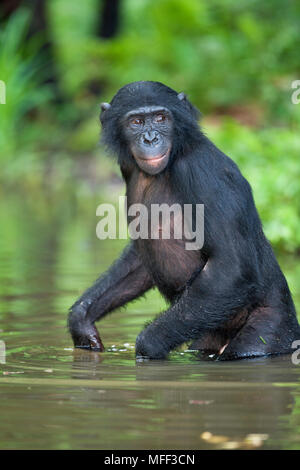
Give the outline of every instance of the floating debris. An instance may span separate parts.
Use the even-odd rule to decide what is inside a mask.
[[[229,437],[220,435],[215,435],[210,432],[206,431],[201,434],[200,438],[210,444],[219,444],[219,448],[224,449],[230,450],[242,448],[240,449],[253,449],[258,448],[262,446],[265,440],[269,438],[269,434],[256,434],[252,433],[247,435],[245,438],[241,439],[234,440],[230,440]]]
[[[250,444],[255,447],[260,447],[263,443],[264,441],[268,439],[269,435],[267,434],[256,434],[252,433],[254,434],[248,434],[245,439],[245,442]]]
[[[189,404],[196,405],[208,405],[214,402],[214,400],[189,400]]]
[[[203,432],[200,437],[204,440],[212,444],[216,444],[223,443],[230,440],[229,439],[229,438],[225,436],[221,435],[214,435],[210,432]]]
[[[3,371],[3,375],[7,376],[8,375],[20,374],[24,374],[26,372],[22,371]]]

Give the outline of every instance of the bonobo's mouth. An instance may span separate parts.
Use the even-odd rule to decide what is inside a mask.
[[[164,154],[155,156],[153,157],[140,157],[140,159],[145,161],[149,164],[154,166],[159,164],[165,158],[169,156],[170,150],[169,148]]]
[[[137,163],[140,168],[145,172],[151,175],[154,175],[159,173],[165,169],[168,163],[171,149],[169,148],[162,154],[154,155],[140,155],[135,157]]]

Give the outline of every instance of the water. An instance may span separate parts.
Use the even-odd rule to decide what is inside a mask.
[[[13,195],[0,202],[0,439],[0,449],[191,449],[300,449],[300,365],[293,365],[290,357],[283,357],[223,363],[199,361],[196,356],[183,350],[172,353],[169,360],[136,363],[134,353],[135,338],[145,322],[164,308],[164,303],[156,292],[152,292],[143,299],[105,318],[98,326],[107,351],[103,354],[74,350],[66,326],[66,312],[76,297],[106,268],[122,249],[124,241],[98,241],[95,236],[95,207],[102,201],[85,195],[79,200],[68,197],[61,199],[50,195],[30,199],[27,195]],[[300,312],[300,261],[286,256],[280,259]]]

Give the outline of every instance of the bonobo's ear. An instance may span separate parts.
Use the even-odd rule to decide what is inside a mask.
[[[177,96],[180,101],[181,101],[185,100],[186,96],[187,95],[183,92],[180,92]]]
[[[108,103],[104,102],[100,105],[102,111],[105,111],[111,107],[112,106]]]

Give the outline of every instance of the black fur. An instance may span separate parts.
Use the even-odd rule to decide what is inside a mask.
[[[103,128],[103,141],[112,152],[118,155],[118,160],[127,188],[128,204],[139,202],[149,206],[153,203],[205,204],[205,239],[203,249],[196,251],[185,251],[183,240],[137,240],[130,243],[119,260],[72,306],[69,318],[69,325],[75,346],[102,350],[102,343],[95,341],[96,329],[93,323],[108,313],[156,286],[170,303],[170,308],[159,316],[139,334],[136,344],[136,354],[153,358],[163,358],[173,349],[187,341],[193,341],[192,347],[200,350],[205,354],[215,354],[221,360],[292,352],[292,341],[300,338],[300,331],[293,302],[286,280],[264,235],[250,187],[233,161],[224,154],[201,132],[197,122],[199,114],[186,98],[159,82],[138,82],[124,86],[100,115]],[[173,116],[173,140],[169,163],[166,169],[154,176],[145,175],[138,167],[130,151],[123,132],[122,119],[127,112],[139,106],[159,105],[169,109]]]

